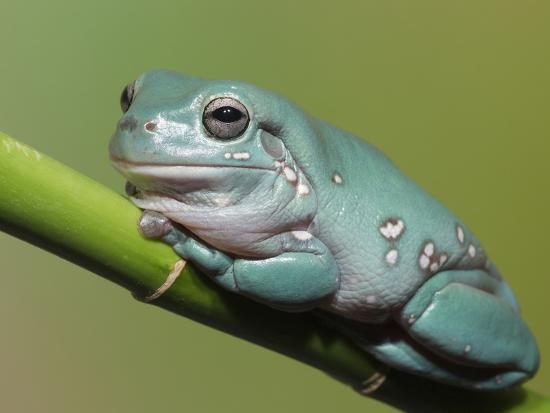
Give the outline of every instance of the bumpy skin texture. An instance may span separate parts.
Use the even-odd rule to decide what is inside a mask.
[[[284,311],[314,310],[376,357],[393,367],[463,387],[489,390],[510,387],[534,375],[540,362],[536,342],[520,316],[513,294],[487,257],[478,240],[459,219],[400,172],[381,152],[362,140],[311,117],[280,96],[245,83],[230,81],[209,81],[165,71],[151,71],[141,76],[123,97],[124,114],[110,143],[112,163],[128,178],[131,200],[145,211],[140,225],[145,236],[164,239],[184,258],[192,261],[222,287]],[[239,109],[240,119],[207,120],[213,110],[227,104]]]

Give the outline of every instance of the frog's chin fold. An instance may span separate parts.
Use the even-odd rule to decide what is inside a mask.
[[[141,196],[141,193],[140,196],[131,196],[130,199],[135,205],[141,209],[146,210],[150,210],[159,212],[164,213],[175,211],[179,211],[186,208],[186,204],[183,203],[173,198],[166,196],[156,194],[154,195]]]
[[[205,214],[207,210],[217,210],[237,204],[238,200],[234,199],[231,194],[210,192],[204,193],[201,192],[197,193],[167,194],[155,192],[138,191],[133,195],[129,199],[137,206],[142,209],[152,210],[163,213],[178,212],[186,211],[191,212],[203,211]]]

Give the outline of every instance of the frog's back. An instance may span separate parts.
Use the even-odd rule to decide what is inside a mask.
[[[436,273],[448,269],[486,268],[497,278],[496,269],[490,267],[486,256],[479,242],[462,222],[436,200],[408,178],[381,152],[363,140],[326,124],[322,124],[322,144],[326,149],[323,164],[325,173],[312,184],[316,187],[319,205],[318,214],[315,222],[321,239],[331,250],[335,256],[340,270],[340,288],[329,306],[328,310],[363,321],[380,321],[388,317],[390,312],[404,305],[422,284]]]

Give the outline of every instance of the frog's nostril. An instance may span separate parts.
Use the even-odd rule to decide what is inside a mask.
[[[146,123],[145,123],[144,127],[146,130],[151,132],[155,130],[156,126],[156,123],[151,121],[150,121]]]
[[[132,116],[124,116],[122,120],[119,123],[119,129],[122,131],[128,130],[128,132],[132,132],[137,126],[138,122],[136,118]]]

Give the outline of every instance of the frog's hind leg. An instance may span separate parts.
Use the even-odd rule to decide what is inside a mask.
[[[465,388],[484,390],[494,390],[502,388],[504,383],[513,383],[520,382],[525,379],[526,374],[522,372],[509,372],[504,369],[494,368],[475,368],[471,366],[457,364],[432,352],[409,336],[397,323],[391,322],[380,325],[369,325],[355,321],[344,320],[339,317],[324,314],[320,316],[348,336],[358,345],[367,352],[383,363],[393,368],[413,374],[429,378],[433,380]],[[391,376],[391,371],[387,374]]]
[[[479,270],[451,271],[438,273],[422,286],[394,320],[378,325],[372,325],[346,319],[332,314],[320,313],[317,314],[347,335],[363,349],[385,364],[397,369],[445,383],[466,388],[482,390],[497,390],[515,385],[531,377],[537,371],[539,359],[536,343],[528,328],[519,316],[509,289],[501,279]]]
[[[399,324],[410,334],[414,341],[439,357],[457,365],[477,369],[487,372],[491,370],[495,372],[493,383],[479,384],[473,387],[494,388],[509,387],[530,377],[537,371],[539,360],[538,350],[533,336],[508,297],[508,289],[501,279],[496,278],[481,270],[450,270],[439,273],[423,285],[403,309],[398,319]]]

